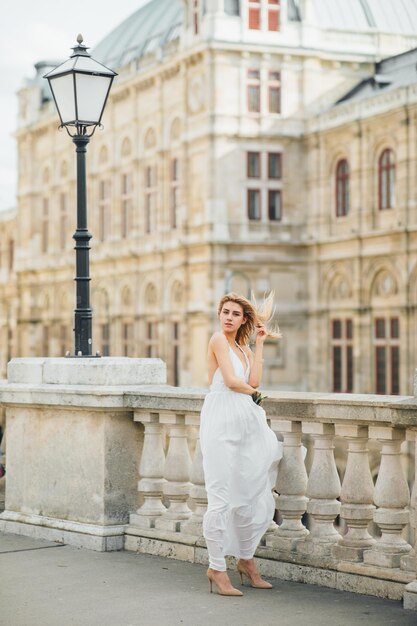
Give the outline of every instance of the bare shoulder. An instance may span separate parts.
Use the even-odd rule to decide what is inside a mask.
[[[226,337],[220,332],[215,332],[212,336],[209,342],[209,347],[213,348],[217,348],[225,346],[227,347],[227,342],[228,344]]]

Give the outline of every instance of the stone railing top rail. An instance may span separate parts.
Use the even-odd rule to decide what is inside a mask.
[[[34,406],[57,405],[99,408],[107,407],[122,410],[164,411],[174,413],[200,413],[205,393],[204,389],[170,387],[165,384],[165,364],[159,359],[104,358],[95,359],[41,358],[13,359],[8,366],[8,381],[0,385],[0,402],[5,405],[25,404]],[[309,421],[388,425],[406,427],[417,427],[417,396],[387,396],[367,394],[341,394],[302,392],[266,391],[268,397],[263,404],[268,417],[275,421]]]

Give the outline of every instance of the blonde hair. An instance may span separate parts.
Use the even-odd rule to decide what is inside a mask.
[[[253,293],[251,295],[251,301],[240,295],[233,292],[224,295],[220,301],[218,307],[218,315],[220,315],[222,308],[226,302],[233,302],[240,305],[243,310],[243,315],[246,319],[246,322],[240,326],[236,335],[236,342],[240,345],[247,345],[252,334],[259,323],[264,323],[267,325],[273,317],[275,312],[274,301],[274,293],[272,290],[267,296],[265,295],[262,303],[258,304]],[[266,328],[267,335],[272,338],[278,338],[282,337],[277,324],[272,327]]]

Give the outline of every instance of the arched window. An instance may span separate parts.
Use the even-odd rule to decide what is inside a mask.
[[[350,201],[349,194],[349,165],[347,159],[342,159],[337,163],[336,172],[336,217],[346,216],[349,211],[349,205]]]
[[[394,154],[392,150],[388,148],[383,151],[379,159],[378,166],[378,179],[379,201],[379,210],[382,210],[394,208],[395,204],[395,163]]]

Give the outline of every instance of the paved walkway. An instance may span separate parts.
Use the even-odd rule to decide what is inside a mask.
[[[368,626],[400,625],[417,626],[417,613],[402,610],[402,603],[312,586],[275,580],[273,590],[263,591],[245,587],[243,598],[228,598],[209,593],[204,567],[168,559],[125,552],[98,553],[14,535],[0,534],[0,626],[349,626],[360,624]],[[232,574],[233,581],[237,584],[237,575]]]

